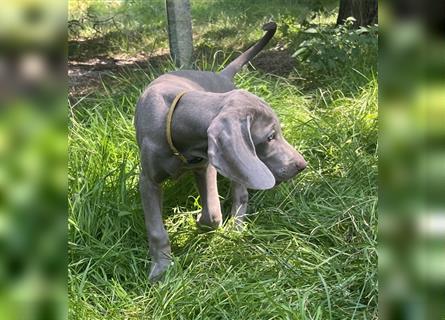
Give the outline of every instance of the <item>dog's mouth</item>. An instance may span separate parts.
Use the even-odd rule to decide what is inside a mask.
[[[296,171],[289,175],[288,172],[283,172],[283,174],[279,175],[274,175],[275,181],[276,181],[275,186],[277,186],[283,182],[288,181],[294,178],[299,175],[300,172],[304,170],[294,170]]]
[[[275,182],[275,186],[277,186],[283,182],[288,181],[286,180],[290,180],[289,179],[283,176],[279,175],[274,175],[276,183]]]

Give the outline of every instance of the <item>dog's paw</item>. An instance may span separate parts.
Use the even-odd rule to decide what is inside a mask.
[[[222,219],[221,215],[215,216],[204,215],[202,213],[198,214],[196,222],[199,227],[205,230],[213,230],[217,229],[222,226]]]
[[[162,280],[162,279],[164,275],[167,270],[173,263],[170,259],[162,259],[160,260],[152,263],[148,277],[150,282],[156,282]]]
[[[235,218],[234,221],[233,226],[233,230],[237,232],[242,232],[246,230],[247,230],[247,223],[243,220],[245,219],[239,219]]]

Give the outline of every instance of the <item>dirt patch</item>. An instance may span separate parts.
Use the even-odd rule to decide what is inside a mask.
[[[266,73],[274,74],[280,76],[287,76],[291,73],[295,66],[295,59],[291,57],[290,53],[287,49],[276,47],[276,48],[269,50],[265,52],[261,52],[254,60],[253,58],[252,64],[255,68],[260,70]]]
[[[155,68],[169,59],[168,52],[160,52],[154,56],[143,53],[140,53],[135,56],[117,55],[112,57],[106,56],[100,56],[84,60],[71,60],[68,62],[69,94],[69,98],[79,98],[90,94],[101,87],[102,81],[111,81],[113,75],[117,75],[121,73],[133,70],[148,70],[149,66]]]

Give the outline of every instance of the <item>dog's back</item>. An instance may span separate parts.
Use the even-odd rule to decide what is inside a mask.
[[[154,80],[149,86],[148,88],[161,85],[165,87],[167,93],[171,90],[195,91],[202,91],[220,93],[227,92],[235,89],[234,84],[227,78],[217,73],[206,71],[184,70],[174,71],[163,75]]]

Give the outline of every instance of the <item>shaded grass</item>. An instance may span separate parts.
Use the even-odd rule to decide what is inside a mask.
[[[112,54],[118,52],[129,52],[133,54],[142,51],[153,51],[167,46],[168,41],[165,12],[165,2],[160,0],[106,1],[98,1],[86,2],[79,0],[69,0],[69,20],[73,21],[69,34],[71,40],[80,39],[88,39],[106,43],[104,47],[97,46],[92,53]],[[211,48],[241,49],[251,42],[257,39],[262,33],[260,28],[262,23],[272,19],[280,21],[283,17],[295,17],[294,22],[301,22],[320,5],[308,0],[295,2],[294,0],[280,0],[272,2],[262,0],[254,3],[241,0],[195,0],[190,3],[196,48],[203,46]],[[83,54],[73,46],[70,51],[70,55]]]

